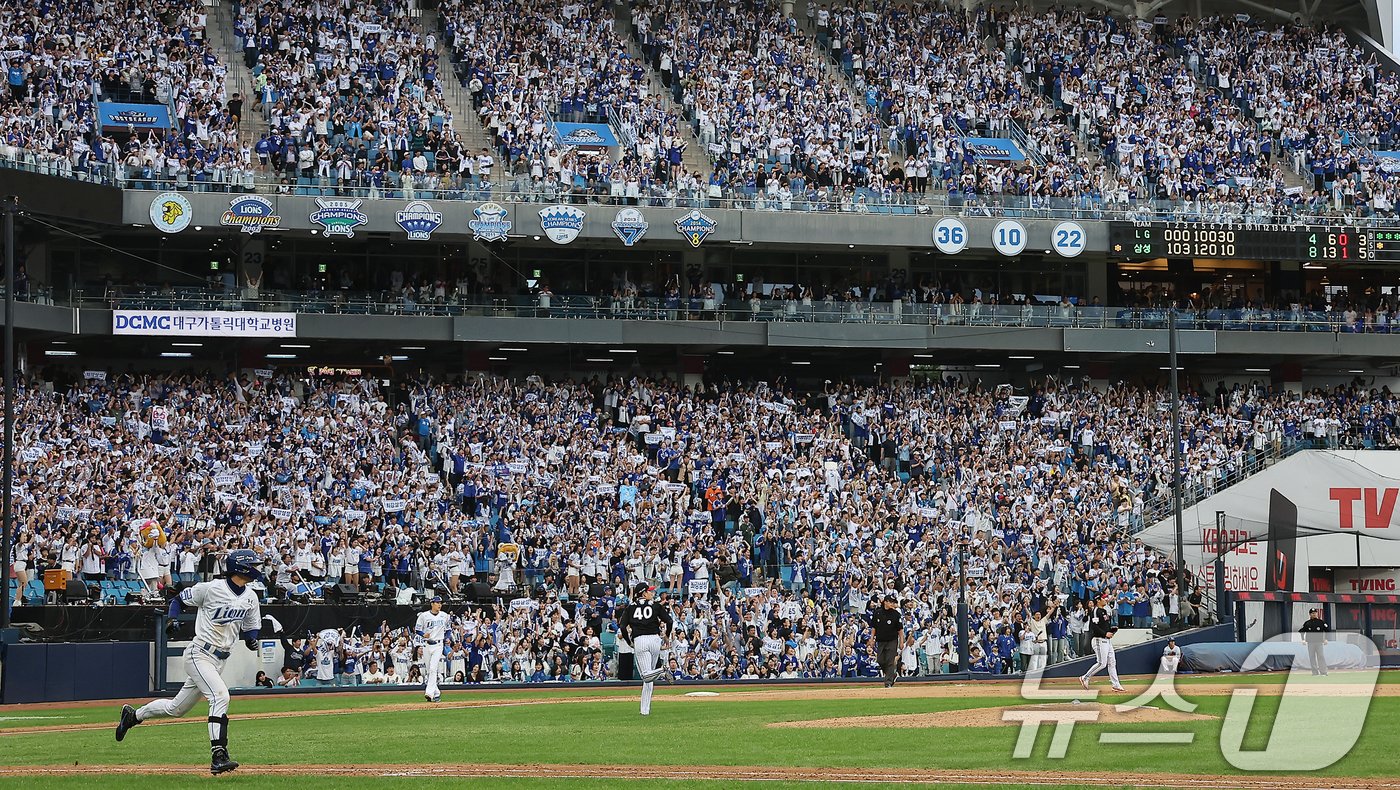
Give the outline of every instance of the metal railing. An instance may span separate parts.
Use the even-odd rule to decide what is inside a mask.
[[[693,191],[680,191],[658,186],[632,204],[644,207],[694,208],[892,215],[950,215],[1011,218],[1274,224],[1326,224],[1400,228],[1400,217],[1316,210],[1307,207],[1259,206],[1222,202],[1153,200],[1122,201],[1089,194],[1072,197],[998,195],[964,196],[931,191],[925,194],[881,192],[864,188],[811,189],[777,198],[747,187],[725,186],[720,197],[709,197],[706,184]],[[340,183],[336,178],[286,178],[274,183],[266,174],[247,176],[230,171],[222,177],[180,175],[173,177],[98,163],[83,170],[55,157],[40,157],[26,150],[8,158],[0,147],[0,168],[9,168],[138,191],[175,191],[403,200],[408,199],[515,203],[570,202],[578,204],[612,204],[607,183],[576,183],[553,188],[536,184],[527,176],[509,176],[492,183],[461,178],[440,182],[395,174],[383,187]]]
[[[427,299],[384,291],[370,292],[329,289],[320,291],[257,290],[216,290],[204,288],[113,288],[103,291],[36,289],[31,300],[59,306],[98,309],[171,310],[237,310],[311,313],[433,316],[475,316],[641,320],[684,320],[839,323],[1025,328],[1166,329],[1166,309],[1104,306],[951,304],[886,300],[839,300],[670,298],[661,296],[609,297],[573,294],[541,294],[510,296],[452,295]],[[1205,309],[1178,313],[1177,327],[1186,330],[1359,333],[1400,335],[1400,323],[1347,323],[1342,313],[1301,310]]]
[[[1184,484],[1181,507],[1185,510],[1267,468],[1301,450],[1310,449],[1314,446],[1312,440],[1284,437],[1277,447],[1268,442],[1263,449],[1247,451],[1239,467],[1218,479],[1214,485],[1208,486],[1202,482]],[[1173,498],[1169,487],[1144,501],[1142,522],[1135,525],[1135,532],[1171,516],[1173,512]]]

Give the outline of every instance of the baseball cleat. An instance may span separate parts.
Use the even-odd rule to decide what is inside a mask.
[[[232,771],[239,767],[239,763],[231,759],[226,748],[218,747],[213,750],[211,756],[211,763],[210,770],[212,775],[216,775]]]
[[[1090,689],[1090,683],[1088,678],[1082,676],[1078,679],[1081,685],[1085,690]]]
[[[1115,685],[1116,686],[1112,686],[1112,690],[1119,692],[1125,692],[1125,688],[1121,686]]]
[[[127,731],[141,722],[137,718],[135,709],[129,705],[123,705],[120,714],[119,722],[115,732],[115,737],[118,742],[122,741]]]

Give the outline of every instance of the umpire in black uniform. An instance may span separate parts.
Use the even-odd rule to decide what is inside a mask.
[[[1315,608],[1310,610],[1310,617],[1299,630],[1302,634],[1307,645],[1310,665],[1312,674],[1325,676],[1328,674],[1326,661],[1324,655],[1324,647],[1327,641],[1326,634],[1332,630],[1329,624],[1321,618],[1322,610]]]
[[[897,679],[902,631],[902,616],[896,605],[895,595],[887,594],[883,599],[882,605],[871,614],[871,622],[874,632],[877,649],[877,662],[885,677],[884,687],[888,688],[894,686]]]

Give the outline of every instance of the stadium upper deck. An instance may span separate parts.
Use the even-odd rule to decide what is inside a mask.
[[[77,3],[18,9],[0,25],[9,91],[0,105],[0,161],[29,169],[121,185],[385,197],[410,191],[438,198],[575,201],[622,195],[653,205],[716,204],[795,210],[959,205],[994,213],[1032,201],[1064,210],[1107,209],[1196,218],[1394,217],[1395,73],[1338,30],[1279,26],[1229,16],[1136,22],[1099,10],[1005,11],[988,6],[970,13],[938,3],[875,3],[858,11],[842,2],[816,7],[809,26],[774,3],[731,3],[708,16],[678,0],[614,8],[604,3],[447,3],[441,10],[442,30],[423,30],[412,7],[391,2],[356,10],[317,4],[295,12],[250,3],[232,16],[243,57],[206,45],[204,6]],[[611,156],[587,157],[561,144],[554,124],[566,121],[611,121],[622,134]],[[442,94],[441,79],[462,78],[495,150],[473,150],[458,133],[469,124]],[[125,127],[98,113],[98,102],[152,102],[169,108],[168,126]],[[256,95],[233,96],[224,75],[249,66]],[[684,163],[693,138],[714,164],[706,173]],[[436,37],[450,44],[452,68],[437,62]],[[254,106],[265,111],[266,126],[246,116]],[[115,15],[131,24],[105,25]]]

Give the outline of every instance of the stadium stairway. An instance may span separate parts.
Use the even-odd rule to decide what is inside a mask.
[[[495,150],[490,134],[486,132],[472,103],[470,94],[466,87],[456,75],[451,51],[445,43],[438,11],[434,8],[424,10],[416,14],[421,33],[426,37],[430,33],[435,39],[438,56],[440,80],[444,99],[453,116],[452,127],[462,139],[468,150],[475,152],[484,149]]]
[[[234,19],[230,6],[232,0],[206,0],[207,13],[206,34],[209,43],[226,67],[226,88],[227,98],[231,98],[235,92],[244,98],[243,118],[240,125],[243,139],[252,144],[266,128],[266,120],[252,112],[254,87],[252,74],[245,66],[242,48],[234,32]]]
[[[629,3],[618,2],[613,5],[616,30],[626,43],[629,54],[644,64],[650,93],[664,97],[678,117],[689,120],[691,116],[679,102],[675,101],[674,94],[661,81],[658,75],[643,55],[631,18]],[[685,125],[688,146],[683,155],[683,164],[702,181],[712,172],[713,168],[710,158],[698,140],[695,129],[688,121]]]

